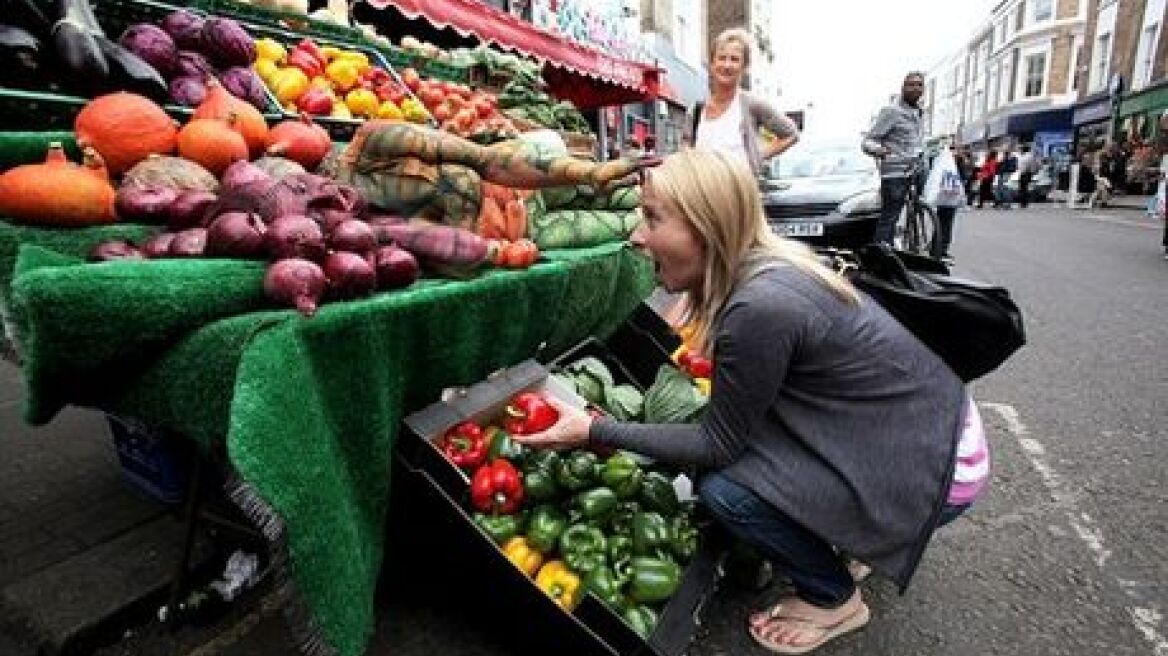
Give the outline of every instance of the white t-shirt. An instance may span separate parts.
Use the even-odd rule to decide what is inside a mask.
[[[750,163],[742,133],[742,120],[741,93],[735,93],[733,100],[727,109],[717,119],[709,119],[703,116],[699,123],[695,142],[698,149],[720,151],[737,156],[750,167]]]

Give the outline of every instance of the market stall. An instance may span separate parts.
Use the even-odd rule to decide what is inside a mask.
[[[207,2],[185,10],[150,0],[90,4],[73,0],[78,41],[63,43],[43,31],[36,2],[27,2],[27,32],[39,45],[23,54],[60,75],[1,93],[0,127],[6,128],[0,177],[0,337],[19,361],[26,384],[25,420],[41,425],[72,404],[133,418],[209,449],[225,444],[235,502],[269,537],[279,570],[291,586],[306,653],[361,654],[372,631],[374,590],[385,547],[391,466],[406,413],[435,403],[446,388],[472,386],[499,370],[536,357],[547,361],[587,338],[609,336],[653,287],[649,264],[623,242],[636,224],[637,191],[612,185],[632,170],[629,163],[596,164],[512,139],[533,126],[505,114],[506,95],[421,75],[419,69],[461,75],[449,62],[395,66],[396,46],[326,17]],[[593,101],[652,92],[651,70],[570,49],[544,52],[544,68],[597,79]],[[79,68],[113,63],[122,73],[78,85]],[[563,127],[576,120],[574,107],[551,107],[542,118]],[[79,44],[108,42],[102,31],[121,34],[119,50],[83,50]],[[512,106],[529,105],[534,87],[510,87]],[[189,65],[208,65],[202,77],[177,75],[179,56]],[[120,90],[132,67],[140,84],[135,94]],[[211,34],[179,48],[184,30]],[[642,640],[654,629],[643,617],[633,640]],[[592,622],[622,621],[601,607]],[[45,108],[41,124],[26,110],[34,103]]]

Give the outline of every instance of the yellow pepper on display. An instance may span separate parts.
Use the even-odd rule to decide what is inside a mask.
[[[353,114],[368,117],[372,117],[378,112],[380,104],[378,99],[375,93],[367,89],[360,88],[350,91],[345,98],[346,104]]]
[[[538,572],[543,561],[542,554],[527,544],[526,539],[520,536],[515,536],[506,541],[501,549],[505,556],[528,577],[533,577]]]
[[[710,395],[711,387],[711,380],[708,378],[695,378],[694,382],[698,389],[703,395],[708,397]]]
[[[329,80],[341,91],[347,91],[353,88],[356,84],[360,75],[360,71],[356,62],[349,59],[338,58],[329,63],[326,69],[326,74]]]
[[[269,82],[271,90],[281,104],[293,103],[309,88],[309,80],[302,70],[292,67],[285,67],[276,71]]]
[[[371,65],[367,55],[358,51],[341,51],[336,58],[337,61],[347,61],[353,63],[357,68],[359,74],[369,69]]]
[[[403,114],[401,109],[394,103],[390,100],[386,100],[380,104],[377,113],[377,118],[381,119],[396,120],[403,120]]]
[[[272,77],[278,72],[279,68],[278,64],[272,60],[258,57],[253,66],[256,73],[265,83],[270,84]]]
[[[333,85],[332,81],[325,77],[318,76],[311,79],[310,83],[310,87],[319,88],[331,92],[333,89]]]
[[[321,46],[320,50],[326,59],[331,62],[339,56],[345,51],[340,48],[333,46]]]
[[[413,98],[405,98],[401,104],[401,110],[406,121],[417,123],[426,123],[429,118],[429,113],[421,102]]]
[[[338,99],[334,103],[329,117],[335,118],[350,119],[354,118],[353,114],[349,107],[342,101]]]
[[[266,37],[255,40],[256,58],[270,61],[279,64],[283,63],[287,55],[287,52],[283,45],[272,39]]]
[[[562,560],[553,560],[544,565],[539,571],[535,578],[536,585],[558,605],[568,611],[572,611],[579,602],[583,592],[579,576],[570,570]]]

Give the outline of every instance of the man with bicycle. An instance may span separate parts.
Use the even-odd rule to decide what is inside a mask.
[[[900,97],[896,103],[883,108],[877,116],[862,142],[862,151],[880,161],[882,213],[873,236],[873,242],[892,244],[896,222],[904,206],[911,177],[916,174],[918,187],[923,187],[926,168],[918,165],[923,151],[923,113],[919,105],[924,89],[924,74],[919,72],[910,72],[904,78]]]

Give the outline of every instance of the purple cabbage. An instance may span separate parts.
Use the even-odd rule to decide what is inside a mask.
[[[177,65],[178,51],[175,42],[167,32],[152,24],[140,23],[132,25],[125,30],[119,40],[121,45],[131,52],[135,54],[165,77],[170,76]]]
[[[165,17],[161,24],[161,28],[170,35],[178,48],[185,50],[196,50],[201,47],[204,19],[198,15],[185,10],[178,10]]]
[[[254,41],[242,26],[234,20],[220,17],[210,17],[204,23],[201,34],[202,46],[201,51],[207,55],[210,60],[224,68],[235,66],[249,66],[256,60],[256,50]]]
[[[194,77],[205,81],[215,76],[216,72],[214,68],[208,60],[201,54],[196,52],[183,50],[178,53],[177,63],[175,71],[175,77]]]
[[[240,67],[232,67],[222,73],[220,80],[224,87],[235,97],[247,101],[261,111],[265,111],[268,106],[268,98],[264,83],[250,68]]]
[[[169,91],[172,98],[175,102],[183,106],[194,107],[198,106],[205,98],[207,91],[203,78],[194,76],[181,76],[173,79],[169,84]]]

